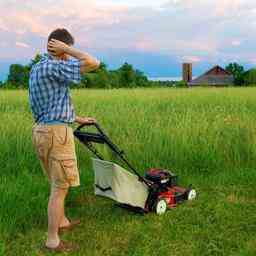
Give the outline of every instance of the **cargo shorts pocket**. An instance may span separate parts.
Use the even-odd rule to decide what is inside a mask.
[[[61,165],[64,172],[64,174],[68,183],[72,186],[80,185],[79,184],[79,176],[76,159],[75,158],[71,158],[69,159],[65,159],[59,160]]]
[[[66,145],[68,140],[68,127],[64,126],[58,126],[60,127],[55,127],[53,130],[54,141],[58,144],[61,145]]]

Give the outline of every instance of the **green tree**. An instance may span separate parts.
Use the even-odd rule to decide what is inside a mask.
[[[30,67],[30,68],[41,60],[42,56],[41,54],[37,53],[34,58],[34,59],[31,60],[29,65]]]
[[[97,72],[96,80],[97,88],[111,88],[111,86],[109,80],[109,74],[107,70],[101,69],[103,70],[99,70],[99,72]]]
[[[240,65],[237,63],[231,63],[227,66],[226,67],[226,71],[227,71],[233,74],[234,78],[234,84],[240,86],[244,84],[244,67]]]
[[[96,79],[97,75],[96,73],[89,73],[84,76],[85,77],[84,81],[85,81],[86,88],[98,88],[97,81]]]
[[[245,85],[252,85],[256,86],[256,69],[251,69],[244,73],[244,81]]]
[[[29,74],[33,65],[37,63],[41,60],[42,56],[43,55],[37,54],[30,62],[28,65],[14,64],[11,65],[9,69],[9,74],[7,79],[7,83],[5,85],[6,87],[11,88],[28,88],[29,80]]]
[[[180,80],[182,81],[178,81],[174,83],[176,87],[180,87],[183,88],[188,87],[187,81],[186,83],[184,80]]]
[[[7,83],[10,83],[13,87],[18,88],[26,88],[28,87],[29,75],[30,70],[29,66],[24,66],[20,64],[12,64],[10,67],[8,76]]]
[[[148,81],[147,77],[139,70],[135,70],[131,64],[125,63],[117,70],[108,70],[107,65],[102,62],[100,66],[96,71],[88,73],[82,75],[81,81],[79,85],[71,84],[71,88],[116,88],[125,87],[129,88],[136,87],[143,87],[156,85],[152,82]],[[5,88],[28,88],[29,78],[29,74],[33,66],[41,60],[42,56],[41,54],[36,54],[29,64],[24,66],[19,64],[14,64],[10,66],[9,74],[8,79],[5,84]]]
[[[143,75],[145,74],[139,70],[135,70],[135,79],[136,79],[135,81],[137,86],[140,87],[144,87],[149,86],[151,85],[148,80],[147,76]]]
[[[98,70],[103,70],[107,71],[107,66],[103,61],[102,63],[101,61],[100,66]]]
[[[120,88],[121,86],[120,72],[115,70],[111,70],[113,71],[109,71],[109,77],[111,88]]]
[[[133,65],[127,64],[129,63],[124,63],[119,70],[120,74],[120,78],[121,86],[124,87],[134,87],[134,85],[136,86],[135,82],[136,80],[136,75],[134,70],[132,66]]]

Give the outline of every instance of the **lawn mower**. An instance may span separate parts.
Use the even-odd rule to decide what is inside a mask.
[[[83,129],[89,125],[80,125],[74,132],[74,136],[92,152],[97,157],[93,159],[93,167],[95,174],[95,194],[107,197],[116,200],[119,206],[143,213],[146,213],[154,211],[159,215],[164,214],[166,210],[177,206],[178,204],[187,200],[192,200],[196,198],[196,192],[191,185],[187,188],[185,188],[178,186],[178,176],[169,170],[156,168],[146,171],[143,177],[131,164],[126,158],[124,151],[120,150],[110,139],[98,124],[96,123],[92,125],[96,128],[97,132],[84,131]],[[107,145],[114,154],[127,166],[130,171],[128,171],[115,163],[109,161],[105,161],[101,153],[95,147],[94,143]]]

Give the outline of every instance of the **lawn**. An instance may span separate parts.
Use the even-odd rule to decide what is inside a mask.
[[[81,179],[81,187],[72,190],[67,200],[67,212],[69,216],[82,218],[82,225],[71,233],[65,234],[62,238],[79,243],[80,251],[69,255],[107,256],[180,255],[202,256],[223,255],[256,256],[256,88],[218,88],[170,89],[82,90],[72,90],[72,96],[77,114],[96,117],[104,129],[117,144],[124,150],[131,161],[142,174],[150,167],[163,167],[172,170],[179,175],[180,184],[185,186],[192,183],[198,192],[197,200],[183,204],[160,217],[152,213],[142,216],[117,207],[111,200],[94,196],[93,174],[90,160],[91,154],[77,141],[76,145]],[[47,225],[47,203],[49,188],[33,149],[31,138],[31,129],[33,124],[29,107],[27,91],[0,90],[0,161],[1,167],[0,178],[0,255],[30,255],[49,255],[39,250],[46,237]],[[104,148],[103,153],[107,156],[111,157]]]

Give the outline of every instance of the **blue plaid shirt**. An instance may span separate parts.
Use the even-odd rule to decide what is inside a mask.
[[[30,104],[34,118],[37,123],[46,123],[57,122],[72,123],[75,119],[75,114],[70,95],[69,86],[70,82],[77,83],[81,82],[80,67],[80,60],[69,59],[68,61],[58,60],[54,59],[50,54],[44,54],[41,60],[33,66],[30,73],[29,86],[29,94]]]

